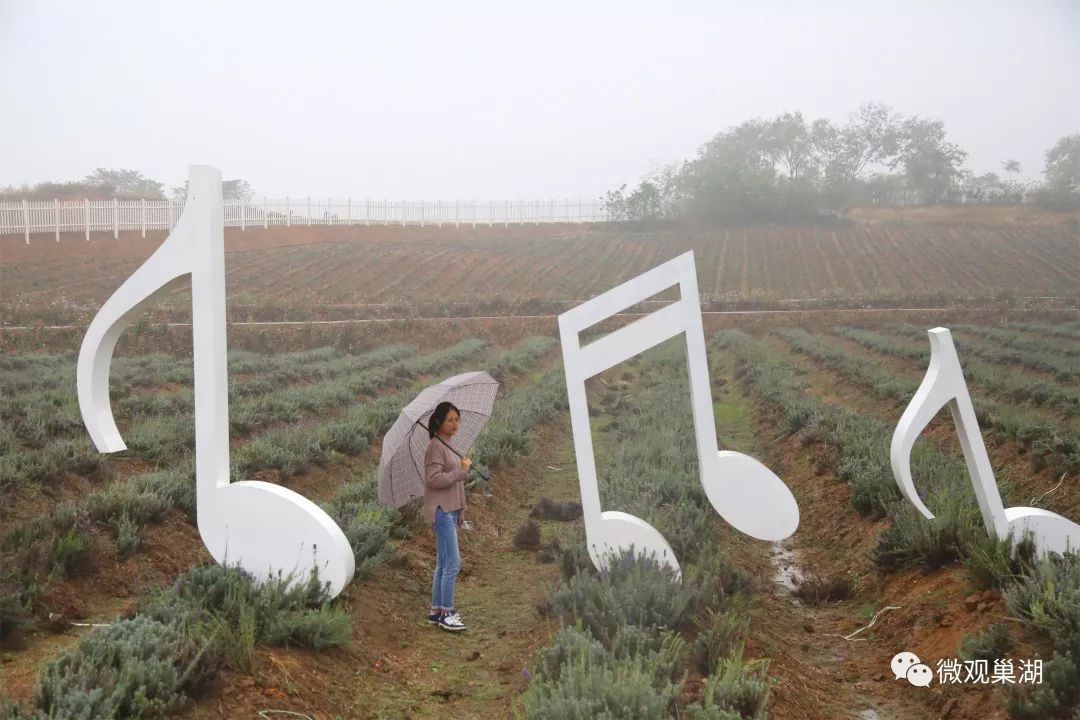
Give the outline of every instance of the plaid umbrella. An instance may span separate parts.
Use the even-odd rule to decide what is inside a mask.
[[[471,372],[452,377],[425,389],[406,407],[384,438],[378,476],[378,499],[381,504],[398,508],[424,493],[425,456],[429,438],[427,427],[430,416],[439,402],[450,401],[460,410],[460,427],[448,444],[458,455],[464,455],[473,444],[490,418],[499,383],[485,372]]]

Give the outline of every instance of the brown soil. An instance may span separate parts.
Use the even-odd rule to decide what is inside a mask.
[[[770,716],[776,720],[825,720],[838,717],[861,717],[856,713],[874,710],[886,719],[913,720],[939,716],[946,703],[951,702],[950,720],[1005,720],[1005,694],[998,688],[937,686],[916,689],[890,673],[890,659],[900,651],[913,651],[934,670],[939,659],[958,657],[958,645],[967,636],[1006,619],[1004,604],[996,592],[981,594],[972,604],[964,601],[975,593],[962,567],[952,567],[929,574],[919,568],[884,574],[875,568],[869,554],[886,522],[863,519],[846,506],[848,487],[829,472],[815,473],[809,453],[793,438],[787,438],[767,453],[769,465],[791,486],[800,504],[801,526],[790,543],[806,567],[822,575],[845,574],[854,582],[856,593],[853,599],[814,608],[794,604],[792,599],[774,595],[763,627],[770,642],[761,651],[772,659],[773,674],[782,679]],[[886,606],[898,606],[899,610],[883,611],[873,626],[846,640]],[[1028,647],[1013,652],[1019,658],[1035,657]]]
[[[643,230],[597,226],[539,226],[476,228],[322,226],[226,231],[228,291],[280,319],[297,307],[312,318],[311,308],[391,304],[405,317],[410,307],[431,306],[433,288],[439,302],[465,304],[464,315],[501,314],[525,302],[575,302],[611,287],[689,249],[696,252],[703,296],[725,309],[742,306],[765,307],[809,301],[825,304],[861,300],[877,306],[1003,296],[1076,298],[1080,261],[1077,227],[1050,213],[1044,217],[1024,207],[1017,217],[1043,219],[1035,223],[975,222],[946,226],[857,221],[832,225],[742,227],[712,230],[678,227]],[[54,240],[37,237],[27,244],[17,236],[0,236],[0,267],[7,289],[2,298],[15,325],[53,317],[75,318],[100,304],[166,237],[162,230],[145,239],[132,232],[117,239],[106,233],[87,241],[76,235]],[[955,217],[966,218],[971,209],[958,208]],[[168,309],[171,318],[181,312],[179,306]]]
[[[608,235],[610,231],[599,231],[578,225],[547,224],[541,226],[445,227],[431,226],[304,226],[238,229],[225,228],[225,252],[230,253],[261,249],[344,242],[367,242],[390,245],[448,239],[465,243],[498,240],[514,241],[556,237],[569,234],[583,236],[592,233]],[[120,258],[147,258],[167,238],[168,232],[161,230],[148,231],[146,239],[137,231],[122,231],[115,239],[112,232],[92,232],[88,242],[83,233],[61,233],[59,243],[50,235],[34,235],[28,245],[21,235],[0,235],[0,265],[61,260]]]
[[[1080,210],[1066,211],[1048,211],[1033,205],[969,206],[930,206],[853,208],[847,215],[850,220],[872,224],[883,223],[909,225],[986,226],[1016,225],[1020,226],[1065,224],[1071,222],[1080,222]]]
[[[102,527],[91,528],[89,550],[73,569],[72,576],[51,584],[46,595],[39,598],[34,607],[35,616],[46,619],[35,630],[11,633],[1,648],[0,683],[13,701],[28,706],[32,703],[36,678],[46,662],[53,660],[63,651],[74,646],[91,629],[71,623],[108,623],[131,612],[138,600],[149,589],[167,585],[193,566],[212,562],[194,527],[179,510],[169,511],[160,523],[141,531],[138,551],[124,563],[117,558],[115,539]]]
[[[507,717],[514,702],[526,686],[529,658],[558,630],[556,621],[541,618],[535,610],[549,584],[558,578],[558,568],[538,562],[533,552],[513,550],[513,535],[526,520],[530,509],[542,496],[571,500],[577,496],[576,480],[566,468],[572,459],[568,428],[561,420],[537,430],[533,447],[544,449],[492,479],[496,487],[494,497],[471,496],[467,514],[475,529],[461,532],[463,567],[455,601],[470,629],[459,635],[444,632],[426,623],[434,556],[434,538],[423,524],[413,525],[413,536],[399,545],[398,559],[375,570],[370,578],[351,585],[342,596],[344,605],[356,617],[351,647],[319,653],[266,647],[256,650],[256,669],[251,676],[225,671],[199,694],[194,705],[177,718],[253,717],[263,708],[287,709],[317,718],[418,718],[450,715],[463,718]],[[546,537],[564,533],[563,523],[543,523]]]
[[[400,543],[397,559],[376,569],[370,578],[351,584],[340,600],[355,618],[351,646],[320,652],[294,648],[258,648],[252,674],[224,670],[197,693],[194,703],[179,718],[254,717],[265,708],[287,709],[320,718],[426,717],[451,710],[457,718],[503,717],[528,682],[524,671],[535,650],[546,643],[558,625],[534,612],[547,586],[558,578],[556,566],[539,564],[534,553],[513,550],[512,538],[540,496],[570,500],[576,497],[567,429],[560,421],[536,430],[535,445],[545,450],[494,476],[494,497],[471,496],[467,514],[475,529],[461,533],[463,564],[456,603],[471,627],[462,635],[452,635],[426,624],[434,555],[433,535],[420,523],[412,523],[413,537]],[[116,562],[114,541],[103,533],[95,535],[89,563],[78,568],[74,579],[60,583],[50,595],[48,610],[61,616],[50,628],[11,638],[2,681],[11,700],[28,705],[32,701],[35,678],[44,663],[77,642],[90,628],[73,628],[68,621],[105,622],[130,610],[136,598],[150,588],[169,583],[189,567],[211,561],[198,538],[196,529],[174,510],[164,523],[143,532],[140,550],[124,564]],[[318,500],[332,483],[325,472],[312,472],[291,483]],[[562,523],[544,523],[545,536],[562,535]],[[337,468],[342,481],[350,479],[346,468]],[[548,464],[565,468],[555,473]]]

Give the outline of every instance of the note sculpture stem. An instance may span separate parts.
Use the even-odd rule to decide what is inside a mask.
[[[133,275],[108,299],[91,322],[81,345],[77,369],[77,384],[80,409],[89,434],[99,451],[111,453],[127,449],[114,421],[109,395],[109,371],[115,345],[123,330],[157,297],[191,277],[195,419],[195,457],[198,530],[208,550],[218,563],[238,564],[261,580],[281,572],[303,582],[314,568],[335,597],[354,574],[354,556],[344,533],[328,515],[311,501],[284,487],[260,481],[230,482],[223,208],[220,170],[205,166],[191,166],[189,174],[189,197],[182,215],[167,239]]]
[[[934,515],[923,502],[915,487],[910,466],[911,451],[917,438],[939,411],[947,404],[956,427],[968,471],[987,532],[992,537],[1002,539],[1010,535],[1018,542],[1029,531],[1040,553],[1074,550],[1080,541],[1080,525],[1055,513],[1040,508],[1022,507],[1005,508],[994,475],[950,331],[939,326],[928,331],[932,357],[926,375],[898,423],[892,439],[890,457],[893,474],[901,492],[926,518],[933,519]]]

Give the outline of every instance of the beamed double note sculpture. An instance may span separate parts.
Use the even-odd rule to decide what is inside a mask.
[[[300,494],[275,484],[258,481],[230,482],[230,466],[223,214],[221,172],[211,166],[189,167],[189,194],[182,216],[161,246],[121,285],[96,314],[83,339],[77,365],[78,398],[83,420],[98,451],[110,453],[127,449],[114,421],[109,394],[109,371],[115,345],[123,330],[157,297],[191,277],[195,435],[196,508],[198,531],[216,562],[238,565],[262,581],[280,572],[302,582],[317,568],[321,582],[328,583],[331,596],[337,596],[354,575],[354,555],[343,531],[321,508]]]
[[[1005,508],[993,472],[950,331],[942,326],[928,330],[931,356],[927,373],[898,423],[891,442],[890,459],[894,477],[903,495],[929,520],[935,516],[924,504],[915,487],[910,466],[910,457],[915,441],[938,412],[947,404],[956,427],[967,468],[987,532],[992,537],[1003,539],[1011,534],[1016,541],[1021,540],[1025,533],[1031,533],[1039,553],[1074,551],[1080,544],[1080,525],[1055,513],[1040,508],[1022,507]]]
[[[636,555],[651,555],[680,574],[678,561],[663,534],[643,520],[622,511],[601,509],[586,390],[586,380],[681,333],[686,341],[691,403],[701,483],[712,506],[733,527],[755,538],[776,541],[789,537],[799,525],[799,509],[794,497],[782,480],[756,459],[738,452],[718,450],[693,252],[687,252],[558,316],[588,551],[596,568],[605,568],[613,553],[633,547]],[[580,333],[624,310],[676,285],[681,298],[582,347]]]

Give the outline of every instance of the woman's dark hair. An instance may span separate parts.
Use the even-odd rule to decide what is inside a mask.
[[[429,438],[434,438],[451,410],[457,412],[460,418],[461,412],[455,405],[445,400],[437,405],[429,420],[428,426]]]

